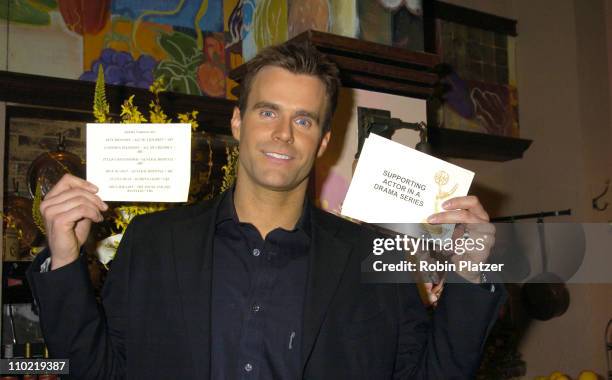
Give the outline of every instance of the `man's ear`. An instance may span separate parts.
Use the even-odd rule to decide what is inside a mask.
[[[331,137],[331,131],[327,131],[323,136],[321,140],[317,154],[317,157],[321,157],[324,153],[326,149],[328,144]]]
[[[238,141],[240,141],[241,119],[241,115],[240,111],[238,107],[234,107],[231,122],[231,128],[233,137]]]

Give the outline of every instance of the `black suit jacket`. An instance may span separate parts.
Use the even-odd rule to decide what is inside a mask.
[[[28,277],[40,312],[43,333],[52,358],[70,358],[70,371],[75,379],[208,379],[210,375],[210,319],[212,248],[217,200],[136,218],[128,228],[104,285],[101,306],[95,301],[84,258],[56,270],[40,274],[40,264],[49,254],[39,256],[31,267]],[[448,284],[432,319],[428,315],[413,284],[365,284],[360,281],[360,262],[371,253],[373,232],[317,209],[311,211],[312,223],[312,238],[307,289],[304,304],[302,360],[303,366],[302,379],[430,379],[472,378],[478,367],[485,339],[504,297],[502,288],[493,293],[475,284]]]

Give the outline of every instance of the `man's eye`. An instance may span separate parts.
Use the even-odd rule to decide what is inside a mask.
[[[313,124],[312,123],[309,119],[305,118],[299,118],[294,122],[299,125],[305,127],[309,127]]]
[[[265,110],[260,112],[260,115],[266,118],[269,118],[274,117],[274,113],[271,111],[265,111]]]

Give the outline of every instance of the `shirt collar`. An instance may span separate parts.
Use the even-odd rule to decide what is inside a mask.
[[[230,220],[237,224],[241,223],[238,218],[235,208],[234,201],[234,187],[232,187],[222,195],[222,199],[219,206],[216,218],[216,226],[223,222]],[[311,235],[311,213],[312,203],[307,195],[306,195],[303,207],[302,213],[298,221],[294,230],[299,230],[305,232],[309,238]]]

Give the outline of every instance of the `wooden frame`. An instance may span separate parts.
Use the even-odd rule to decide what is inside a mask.
[[[428,128],[428,139],[438,155],[445,157],[476,159],[496,161],[504,161],[521,158],[532,142],[531,140],[444,128]],[[430,53],[437,54],[436,43],[437,38],[436,31],[436,20],[438,19],[511,36],[517,36],[516,22],[518,21],[435,0],[426,0],[423,2],[424,22],[425,50]],[[428,103],[428,124],[438,125],[437,119],[437,110],[432,101]]]
[[[425,0],[423,4],[425,47],[425,51],[434,54],[436,53],[435,43],[436,39],[435,23],[435,19],[440,19],[463,24],[467,26],[479,28],[512,36],[517,36],[517,32],[516,27],[517,21],[510,19],[443,2],[435,0]]]

